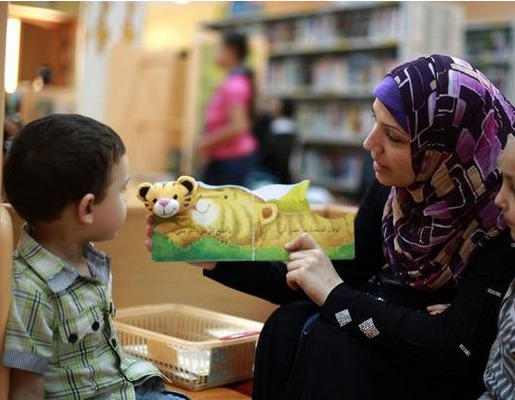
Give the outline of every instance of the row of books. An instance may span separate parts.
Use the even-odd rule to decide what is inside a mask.
[[[500,57],[506,57],[510,55],[512,51],[512,44],[511,29],[508,27],[504,28],[485,30],[470,30],[467,32],[466,49],[466,53],[470,56],[499,58]]]
[[[479,68],[497,88],[507,96],[511,101],[511,94],[509,91],[510,80],[512,79],[513,73],[510,68],[501,66],[475,65],[475,67]]]
[[[356,153],[343,153],[339,150],[335,149],[327,149],[307,148],[302,155],[302,174],[308,179],[312,180],[314,184],[326,185],[336,190],[350,192],[356,192],[360,190],[362,179],[364,160],[364,156]]]
[[[366,54],[358,54],[350,56],[325,56],[312,60],[304,59],[300,57],[290,57],[269,62],[268,85],[271,93],[291,93],[301,88],[315,94],[332,93],[345,93],[358,90],[365,91],[370,91],[397,62],[394,57],[379,57]]]
[[[334,46],[345,41],[350,38],[366,38],[372,41],[396,40],[399,34],[400,18],[398,5],[370,10],[358,10],[322,15],[305,17],[290,21],[279,21],[270,25],[268,33],[269,39],[273,48],[277,49],[294,46],[300,48],[327,47]]]
[[[330,102],[323,104],[316,102],[305,102],[299,105],[297,112],[297,117],[299,132],[304,138],[313,140],[320,139],[345,142],[359,142],[369,133],[373,126],[374,122],[371,111],[371,105],[367,103],[359,104],[354,103],[348,104],[341,102]]]

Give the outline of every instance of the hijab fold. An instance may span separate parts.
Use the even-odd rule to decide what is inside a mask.
[[[498,235],[505,227],[500,211],[494,203],[494,199],[502,184],[498,160],[509,138],[514,132],[515,112],[513,107],[482,73],[463,60],[441,55],[433,55],[399,66],[392,70],[374,92],[380,100],[388,98],[384,103],[396,119],[400,118],[411,138],[412,163],[416,178],[415,184],[407,188],[392,188],[384,212],[382,224],[385,254],[391,269],[409,285],[430,291],[447,286],[455,286],[463,275],[474,253],[490,239]],[[403,115],[399,110],[398,100],[392,108],[391,99],[401,100]]]

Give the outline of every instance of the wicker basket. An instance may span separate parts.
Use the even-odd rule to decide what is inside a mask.
[[[257,340],[262,327],[262,323],[179,304],[163,304],[148,306],[119,309],[115,319],[120,341],[126,352],[153,362],[175,385],[194,391],[251,378],[253,374],[254,357]]]

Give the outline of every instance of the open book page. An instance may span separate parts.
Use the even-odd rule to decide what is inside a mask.
[[[307,198],[308,180],[294,185],[274,185],[266,186],[254,191],[238,186],[209,186],[197,181],[193,177],[183,176],[176,181],[151,184],[143,183],[138,188],[138,196],[154,216],[153,247],[152,256],[155,261],[234,261],[238,260],[255,261],[260,260],[279,261],[288,259],[288,254],[284,249],[284,244],[293,240],[305,232],[310,234],[332,259],[349,259],[354,257],[354,212],[346,212],[336,218],[326,218],[311,210]]]

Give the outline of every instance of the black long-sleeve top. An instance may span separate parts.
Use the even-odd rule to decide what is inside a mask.
[[[378,345],[405,353],[415,351],[417,358],[421,358],[441,369],[453,364],[452,359],[473,359],[477,357],[476,362],[484,363],[490,346],[495,336],[497,316],[501,300],[515,273],[515,250],[512,246],[508,232],[504,232],[476,251],[461,282],[456,289],[432,294],[412,289],[403,295],[409,301],[399,302],[383,301],[359,288],[385,265],[381,229],[381,220],[389,189],[376,183],[372,186],[363,200],[355,220],[355,236],[356,256],[354,260],[335,261],[334,266],[344,282],[332,290],[321,310],[321,314],[326,320],[349,333],[365,338],[358,325],[371,318],[379,334],[370,340]],[[204,271],[205,275],[227,286],[268,300],[279,305],[307,298],[303,291],[293,291],[288,287],[285,277],[287,272],[284,264],[264,262],[234,263],[223,262],[211,271]],[[425,305],[449,301],[451,306],[440,315],[431,315],[424,309]],[[336,314],[344,310],[350,314],[352,321],[341,326]]]

